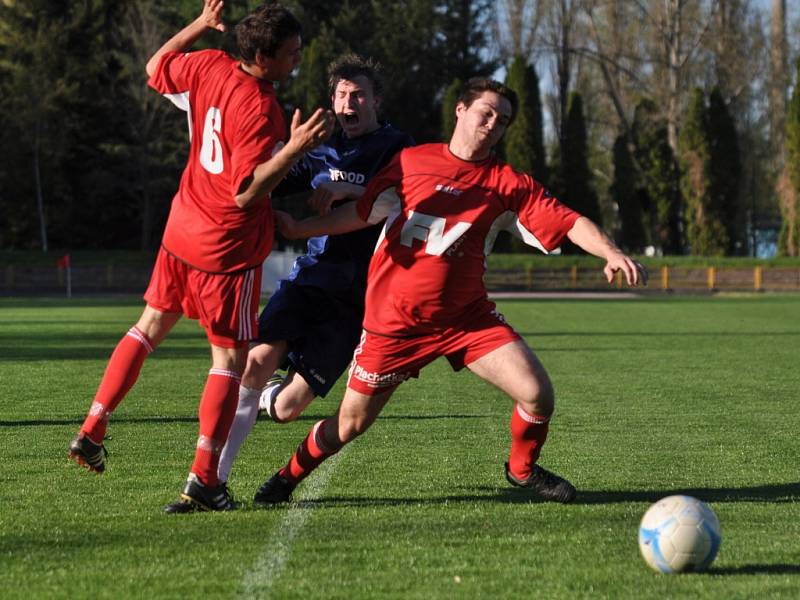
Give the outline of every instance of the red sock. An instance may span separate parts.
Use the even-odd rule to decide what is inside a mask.
[[[510,425],[512,441],[509,462],[509,470],[514,477],[520,480],[526,479],[531,473],[532,467],[538,459],[543,445],[547,437],[549,426],[549,418],[530,414],[525,411],[517,404],[513,410]]]
[[[101,443],[105,435],[109,417],[137,380],[144,360],[153,349],[150,339],[135,327],[132,327],[120,341],[111,355],[104,374],[89,412],[81,428],[81,432],[97,443]]]
[[[287,464],[278,473],[295,486],[304,479],[325,460],[338,452],[340,448],[332,450],[326,447],[323,435],[324,428],[326,421],[319,421],[313,427],[305,439],[298,447]]]
[[[234,372],[221,369],[211,368],[199,406],[199,434],[195,459],[191,470],[204,485],[214,487],[219,484],[217,473],[220,455],[225,443],[237,409],[240,383],[240,376]]]

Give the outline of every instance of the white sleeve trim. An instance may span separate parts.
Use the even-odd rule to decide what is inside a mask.
[[[546,254],[550,254],[547,250],[534,234],[524,227],[515,212],[509,210],[499,215],[490,228],[486,238],[484,250],[486,256],[492,251],[496,238],[500,231],[508,231],[526,244],[535,248]]]
[[[371,224],[376,224],[385,219],[392,213],[398,213],[400,208],[400,200],[396,193],[396,187],[390,187],[379,194],[373,203],[371,211],[366,221]]]

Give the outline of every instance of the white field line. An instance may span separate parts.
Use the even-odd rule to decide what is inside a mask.
[[[304,501],[319,497],[325,489],[338,462],[350,445],[348,444],[338,453],[324,462],[314,474],[304,481],[293,497],[294,504],[287,509],[284,517],[269,534],[261,554],[244,576],[239,597],[248,599],[269,597],[273,584],[280,578],[291,553],[294,540],[299,535],[314,508],[302,505]]]

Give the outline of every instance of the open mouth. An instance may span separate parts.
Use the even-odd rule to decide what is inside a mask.
[[[357,125],[359,122],[359,116],[355,113],[347,113],[343,115],[344,119],[344,123],[347,125]]]

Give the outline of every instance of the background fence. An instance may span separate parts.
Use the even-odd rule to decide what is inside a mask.
[[[764,291],[800,292],[800,266],[664,266],[651,269],[647,292],[669,292]],[[609,287],[598,264],[590,267],[557,265],[551,268],[537,266],[489,269],[484,277],[489,291],[615,291],[626,287],[620,275]],[[115,293],[142,293],[147,286],[153,262],[85,262],[73,260],[70,273],[72,291],[76,294]],[[64,293],[67,285],[67,270],[54,264],[8,263],[3,265],[0,281],[0,295],[27,295]],[[291,252],[273,252],[265,263],[262,291],[268,293],[274,290],[276,282],[287,274],[297,254]]]

